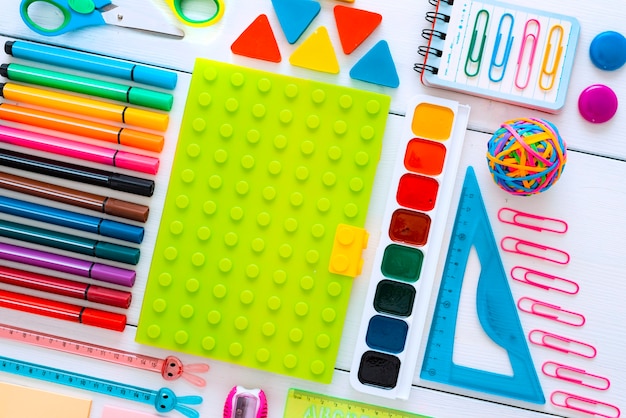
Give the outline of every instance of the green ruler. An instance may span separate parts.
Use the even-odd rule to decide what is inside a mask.
[[[338,398],[316,393],[295,389],[289,389],[283,418],[396,418],[430,418],[426,416],[355,401]]]

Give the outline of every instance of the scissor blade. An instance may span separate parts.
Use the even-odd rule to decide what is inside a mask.
[[[184,33],[181,29],[169,24],[163,19],[153,18],[137,11],[118,6],[113,4],[109,4],[101,10],[102,17],[107,24],[141,30],[154,33],[167,35],[179,38],[184,38]]]

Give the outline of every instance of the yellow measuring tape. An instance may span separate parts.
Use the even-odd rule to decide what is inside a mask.
[[[354,401],[348,400],[296,389],[289,389],[283,418],[396,418],[430,418],[423,415],[416,414]]]

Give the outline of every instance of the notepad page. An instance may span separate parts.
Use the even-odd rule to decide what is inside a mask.
[[[77,398],[37,389],[11,384],[0,382],[0,418],[89,418],[91,406],[91,400],[81,398]]]
[[[479,92],[479,90],[501,97],[506,96],[553,104],[557,102],[562,86],[566,87],[570,69],[566,67],[566,55],[569,49],[575,48],[576,38],[570,40],[572,33],[572,22],[569,18],[548,13],[543,14],[515,6],[492,2],[478,1],[457,1],[452,9],[446,39],[443,45],[443,54],[440,61],[438,77],[441,81],[454,84],[458,89]],[[478,65],[471,68],[475,76],[469,77],[466,73],[466,63],[470,52],[476,58],[481,45],[483,32],[486,36],[482,56]],[[550,89],[540,88],[540,80],[542,69],[553,70],[554,81]],[[492,69],[492,78],[502,80],[494,82],[489,78],[490,66],[506,61],[505,67]],[[504,60],[510,26],[512,39],[508,60]],[[485,11],[477,22],[477,15],[484,10],[488,13],[488,21],[485,25]],[[531,58],[534,38],[536,37],[536,47],[532,63]],[[472,35],[476,29],[477,35],[472,49]],[[560,56],[555,62],[560,44],[562,48]],[[549,86],[548,76],[545,76],[544,86]],[[554,27],[562,28],[562,38],[559,30]],[[516,84],[517,77],[517,84],[525,87],[520,89]],[[533,19],[539,23],[533,22],[526,24]],[[500,41],[498,45],[497,39],[500,34]]]

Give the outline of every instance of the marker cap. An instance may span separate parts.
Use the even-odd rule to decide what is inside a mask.
[[[153,195],[155,186],[153,180],[132,176],[117,173],[113,173],[108,179],[108,184],[111,189],[149,197]]]
[[[127,309],[130,305],[132,298],[132,294],[131,292],[98,286],[90,285],[87,291],[86,300],[93,302]]]
[[[129,287],[133,287],[136,277],[135,271],[116,267],[98,263],[93,263],[90,272],[90,278],[110,283]]]
[[[80,322],[84,324],[117,331],[124,331],[126,324],[126,315],[98,310],[97,309],[85,308],[81,314]]]
[[[146,222],[149,215],[149,207],[147,206],[113,198],[107,198],[103,203],[102,212],[112,215],[141,222]]]
[[[158,158],[132,153],[121,151],[115,153],[113,160],[115,167],[152,174],[156,174],[158,172],[159,164],[159,160]]]
[[[118,136],[120,144],[152,151],[159,152],[163,149],[164,142],[164,138],[163,136],[135,130],[123,128],[120,131]]]
[[[126,108],[123,115],[124,122],[130,125],[143,127],[161,131],[166,131],[169,123],[169,115],[165,113],[161,113],[135,108]]]
[[[136,265],[138,263],[140,256],[140,250],[136,248],[125,246],[107,242],[100,242],[95,245],[94,252],[95,256],[97,257],[124,263]]]
[[[137,82],[172,90],[176,87],[177,79],[177,74],[174,72],[152,67],[137,65],[132,69],[132,79]]]
[[[163,93],[136,87],[131,87],[128,92],[128,102],[137,105],[167,111],[171,110],[173,103],[173,96],[168,93]]]
[[[136,243],[141,243],[144,236],[144,228],[142,227],[105,219],[104,218],[98,227],[98,231],[101,235]]]

